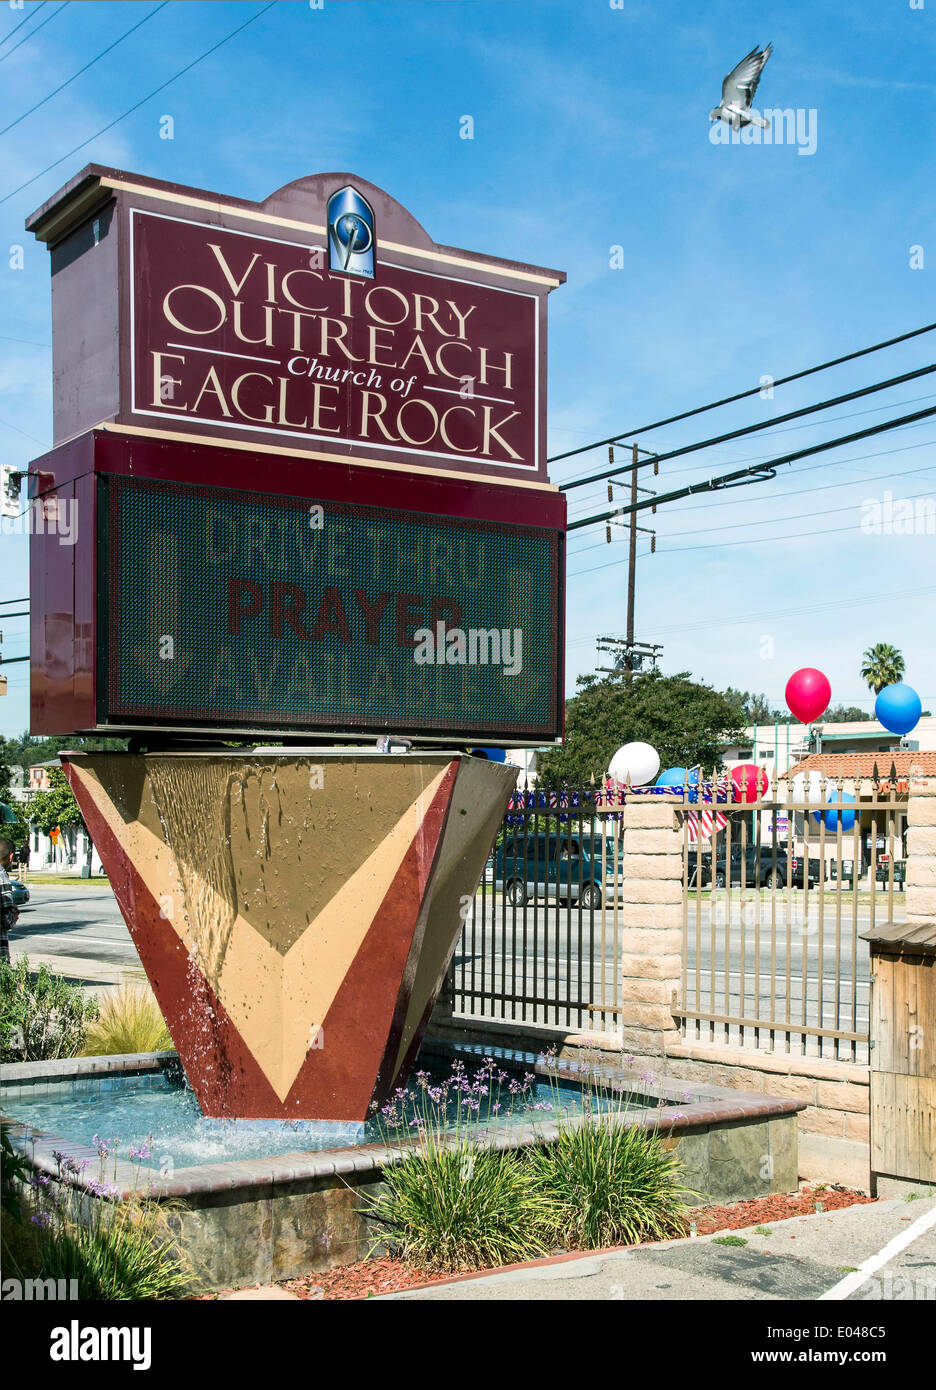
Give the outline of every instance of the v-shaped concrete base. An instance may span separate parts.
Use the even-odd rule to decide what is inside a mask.
[[[472,897],[516,779],[516,769],[447,753],[390,755],[324,750],[309,753],[63,754],[62,762],[204,1114],[244,1118],[361,1120],[403,1080],[415,1056],[461,929],[460,906]]]

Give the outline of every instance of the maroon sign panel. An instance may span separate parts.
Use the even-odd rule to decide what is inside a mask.
[[[437,456],[459,464],[486,463],[533,473],[537,470],[539,369],[537,296],[532,293],[469,282],[394,263],[391,252],[377,259],[374,279],[328,271],[324,249],[135,209],[131,210],[132,302],[132,409],[135,415],[204,423],[282,440],[291,436],[351,443],[363,451]]]

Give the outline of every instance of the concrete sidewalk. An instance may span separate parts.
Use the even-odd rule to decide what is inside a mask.
[[[736,1301],[817,1300],[830,1293],[850,1301],[907,1299],[936,1301],[936,1198],[909,1200],[898,1198],[772,1223],[769,1235],[757,1234],[754,1228],[606,1253],[562,1257],[402,1293],[388,1294],[382,1298],[445,1301],[551,1300]],[[889,1243],[909,1239],[905,1248],[880,1259]],[[745,1245],[719,1244],[727,1235],[743,1239]],[[858,1288],[839,1288],[854,1269],[860,1272],[849,1282]]]

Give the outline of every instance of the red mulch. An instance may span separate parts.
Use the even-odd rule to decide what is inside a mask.
[[[857,1204],[870,1203],[877,1199],[833,1185],[812,1187],[805,1184],[798,1192],[774,1195],[742,1202],[727,1206],[712,1206],[700,1209],[693,1217],[698,1235],[707,1235],[717,1231],[764,1225],[794,1217],[815,1214],[818,1204],[825,1213]]]
[[[877,1199],[833,1185],[812,1187],[804,1184],[797,1192],[775,1195],[724,1206],[718,1205],[697,1209],[692,1216],[698,1235],[771,1223],[794,1217],[815,1214],[818,1202],[825,1213]],[[283,1282],[281,1286],[303,1299],[320,1300],[357,1300],[449,1279],[448,1275],[434,1277],[406,1266],[398,1259],[384,1257],[371,1259]]]

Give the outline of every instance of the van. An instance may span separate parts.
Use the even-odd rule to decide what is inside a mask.
[[[563,899],[590,908],[599,907],[605,898],[613,895],[615,878],[613,841],[605,839],[600,833],[579,835],[570,831],[560,834],[508,835],[498,847],[494,860],[494,887],[503,889],[509,903],[520,908],[532,897]],[[623,851],[619,849],[617,876],[619,882],[623,866]]]

